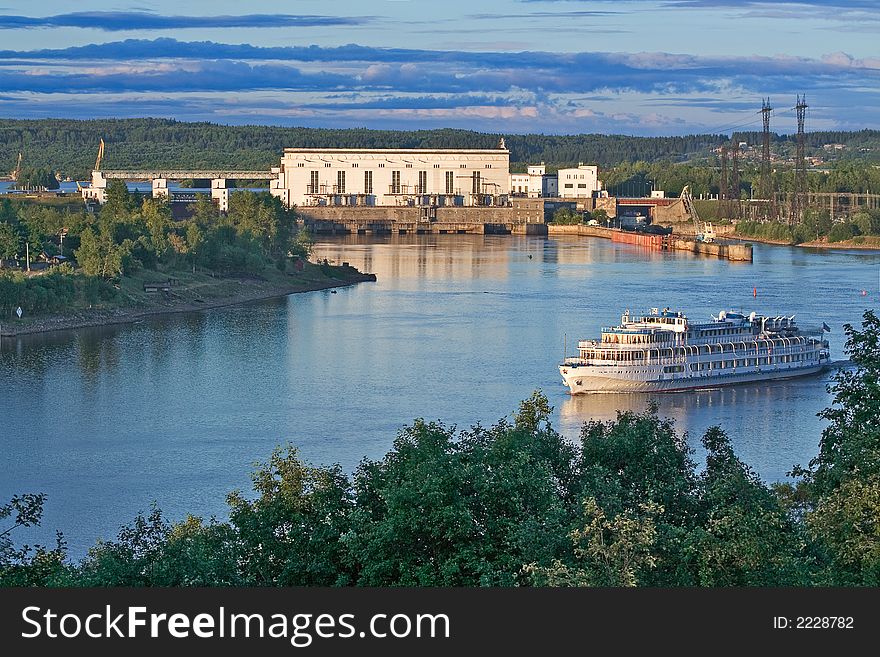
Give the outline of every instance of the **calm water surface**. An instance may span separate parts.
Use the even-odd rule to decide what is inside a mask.
[[[666,306],[683,309],[691,318],[705,319],[722,309],[797,314],[802,324],[829,323],[832,358],[842,358],[844,322],[857,323],[865,307],[877,307],[880,255],[862,252],[823,252],[756,245],[754,264],[734,263],[680,253],[660,253],[599,240],[440,235],[396,238],[348,237],[319,242],[315,255],[378,273],[378,282],[247,305],[155,319],[132,325],[5,339],[0,344],[0,445],[3,455],[0,500],[19,492],[44,491],[49,497],[43,529],[27,538],[45,538],[62,529],[77,557],[100,537],[113,538],[119,526],[154,501],[174,520],[188,513],[226,517],[225,495],[234,488],[249,489],[251,465],[288,440],[312,463],[338,463],[351,472],[361,459],[384,456],[399,428],[418,416],[464,426],[506,417],[537,387],[545,391],[555,408],[553,424],[574,440],[584,420],[613,418],[617,409],[643,410],[651,397],[658,400],[661,414],[673,418],[696,447],[702,430],[719,423],[730,433],[738,453],[766,480],[782,480],[792,465],[813,457],[822,425],[814,414],[828,404],[827,376],[709,391],[660,395],[567,395],[556,370],[566,334],[570,348],[576,339],[597,336],[601,326],[616,323],[622,310]]]

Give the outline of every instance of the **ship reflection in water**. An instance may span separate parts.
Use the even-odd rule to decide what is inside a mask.
[[[741,456],[748,454],[751,460],[763,460],[762,476],[766,479],[783,479],[795,464],[806,465],[815,452],[814,441],[818,443],[817,418],[812,413],[792,414],[791,408],[802,408],[806,400],[815,396],[815,388],[832,382],[832,370],[815,376],[672,393],[610,393],[567,395],[558,406],[560,417],[560,432],[570,438],[578,440],[584,423],[592,421],[612,421],[619,412],[643,413],[655,402],[659,417],[673,420],[677,430],[688,434],[688,444],[695,449],[695,458],[700,462],[704,456],[699,440],[710,426],[717,425],[724,429],[737,428],[730,436],[735,451]]]

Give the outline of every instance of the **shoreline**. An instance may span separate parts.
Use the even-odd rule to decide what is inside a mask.
[[[876,245],[854,244],[846,242],[837,242],[831,243],[823,241],[814,241],[795,244],[781,240],[738,235],[731,233],[722,237],[746,242],[750,241],[764,244],[804,248],[809,248],[827,250],[855,250],[880,251],[880,245]]]
[[[68,330],[133,323],[146,318],[240,305],[251,302],[283,297],[293,294],[354,285],[358,283],[376,281],[375,274],[361,273],[345,279],[332,279],[281,286],[261,287],[243,290],[239,294],[196,302],[186,301],[168,306],[119,308],[84,311],[65,316],[60,315],[41,317],[24,326],[8,328],[6,321],[0,325],[0,338],[4,339],[22,336]]]

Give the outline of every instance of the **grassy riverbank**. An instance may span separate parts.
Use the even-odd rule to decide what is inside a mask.
[[[874,236],[857,236],[850,240],[835,242],[830,242],[825,238],[806,242],[796,243],[789,240],[753,236],[739,235],[735,233],[727,236],[745,241],[762,243],[766,244],[835,250],[880,250],[880,237]]]
[[[202,272],[175,271],[166,274],[145,270],[121,279],[116,300],[89,306],[85,304],[66,309],[63,313],[43,313],[4,320],[0,325],[0,336],[4,337],[41,332],[134,322],[148,316],[200,310],[238,304],[296,293],[350,285],[375,279],[373,275],[362,273],[351,267],[307,264],[302,271],[285,273],[269,268],[260,274],[247,274],[218,276]],[[175,282],[169,292],[145,292],[144,284],[162,282],[173,278]]]

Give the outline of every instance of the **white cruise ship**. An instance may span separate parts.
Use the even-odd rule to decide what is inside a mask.
[[[787,378],[817,373],[827,366],[830,356],[824,331],[829,330],[826,324],[814,331],[805,331],[798,327],[793,316],[768,317],[723,311],[709,322],[693,323],[681,312],[655,308],[643,315],[624,312],[619,326],[603,328],[600,340],[582,340],[578,342],[578,356],[565,358],[559,369],[563,380],[573,394],[593,392],[668,392],[699,388],[709,388],[740,383]]]

